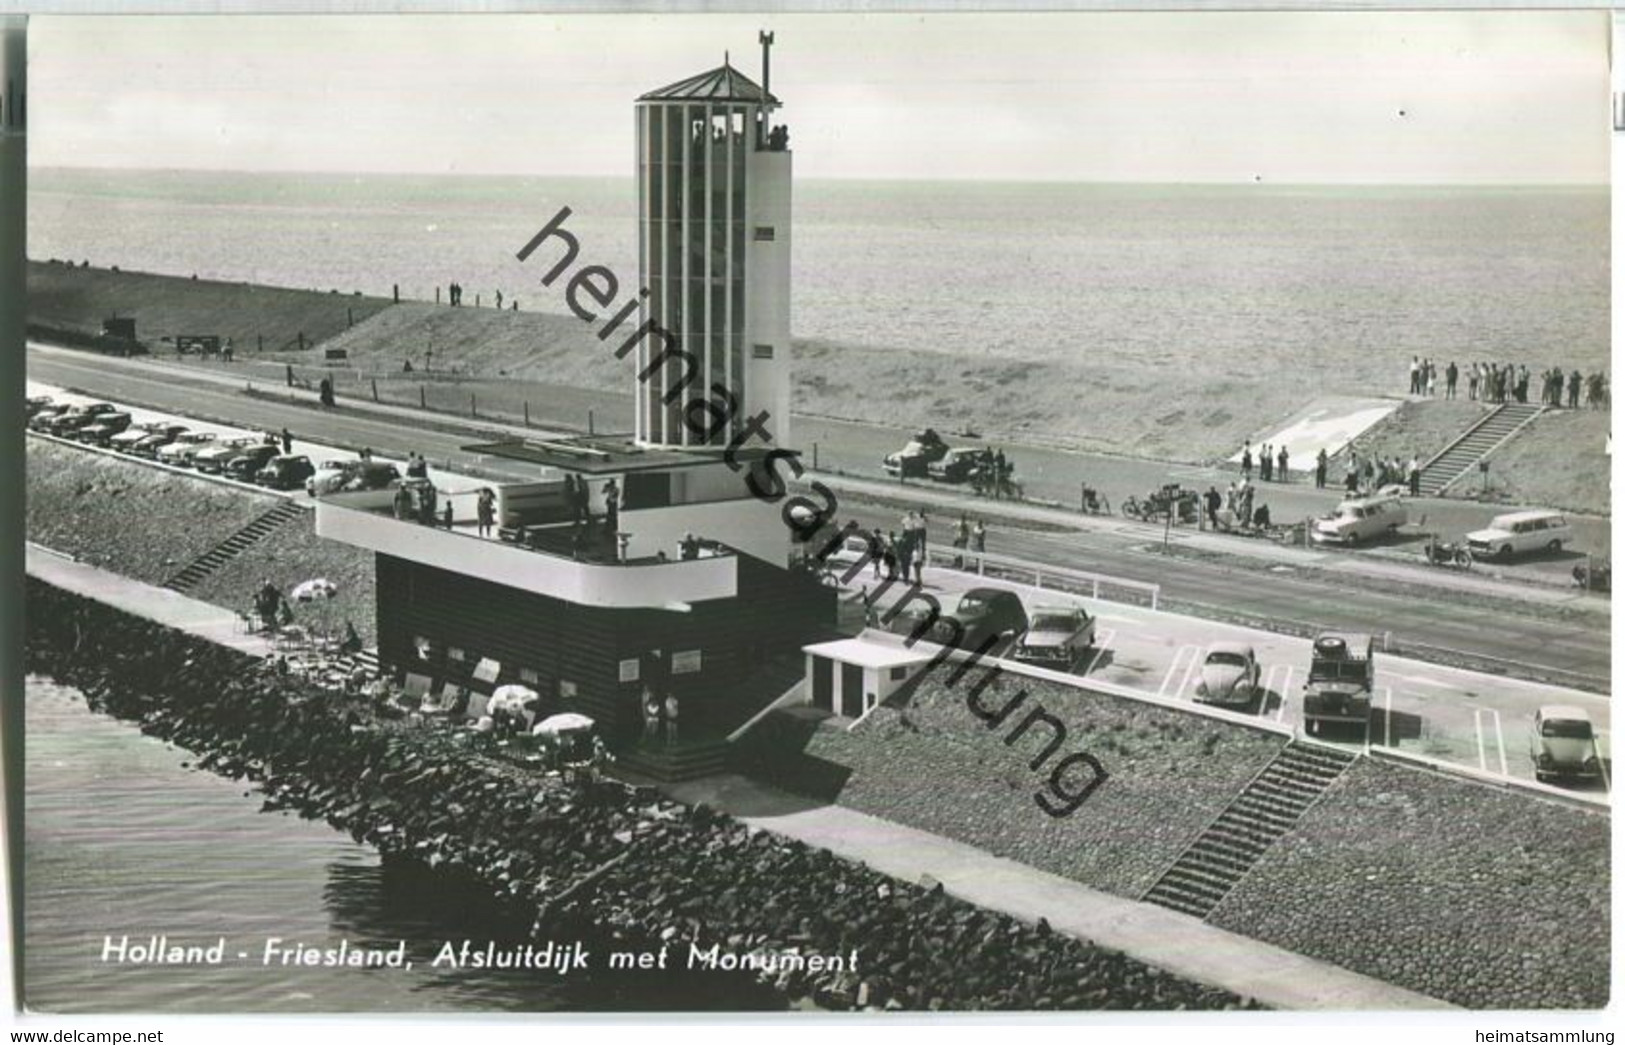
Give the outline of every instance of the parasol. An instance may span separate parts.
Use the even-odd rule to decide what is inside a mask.
[[[307,603],[315,601],[319,598],[331,599],[337,593],[337,585],[325,578],[315,578],[300,583],[292,589],[291,596],[295,601]]]
[[[594,728],[595,724],[594,719],[578,713],[568,712],[553,715],[535,725],[532,731],[534,735],[543,735],[554,736],[565,733]]]

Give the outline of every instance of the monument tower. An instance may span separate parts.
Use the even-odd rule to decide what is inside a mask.
[[[732,432],[717,432],[709,441],[681,422],[684,405],[702,395],[721,401],[718,386],[738,401],[732,413],[734,426],[765,409],[776,445],[789,444],[791,167],[787,128],[770,123],[779,102],[768,90],[771,33],[762,33],[763,66],[760,86],[725,61],[722,66],[642,95],[636,102],[639,209],[639,284],[650,292],[641,307],[640,322],[653,321],[676,336],[679,347],[699,360],[699,380],[674,391],[684,378],[680,368],[669,365],[636,386],[635,436],[639,443],[673,446],[725,444]],[[646,339],[639,348],[637,372],[645,371],[653,350]]]

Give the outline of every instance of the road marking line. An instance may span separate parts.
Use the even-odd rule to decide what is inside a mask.
[[[1116,635],[1116,630],[1107,628],[1105,629],[1097,629],[1096,640],[1089,659],[1082,673],[1086,675],[1093,671],[1100,658],[1110,646]]]
[[[1157,692],[1157,696],[1168,696],[1169,685],[1180,670],[1185,661],[1187,656],[1194,656],[1198,647],[1185,643],[1178,648]],[[1177,687],[1172,697],[1177,700],[1178,694]]]
[[[1199,680],[1201,671],[1205,661],[1207,652],[1205,647],[1193,647],[1193,653],[1179,688],[1174,697],[1181,700],[1188,699],[1195,701],[1195,694],[1192,685],[1193,679]],[[1192,691],[1189,698],[1184,695],[1187,691]]]
[[[1482,708],[1474,707],[1474,713],[1475,731],[1480,769],[1487,771],[1488,767],[1485,750],[1482,723]]]
[[[1501,774],[1505,776],[1509,775],[1500,716],[1497,709],[1491,708],[1489,710],[1494,719]]]

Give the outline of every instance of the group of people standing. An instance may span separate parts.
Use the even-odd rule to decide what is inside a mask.
[[[452,282],[448,287],[449,304],[454,307],[461,307],[464,303],[464,289],[460,283]],[[495,308],[499,310],[503,309],[504,299],[503,291],[497,290],[494,294]],[[518,311],[519,304],[516,298],[509,302],[510,310]],[[436,293],[436,301],[438,302],[439,290],[437,286]],[[476,299],[476,306],[480,302],[477,294]],[[396,293],[398,302],[398,287]]]
[[[927,544],[928,522],[924,510],[909,510],[901,521],[902,533],[895,530],[883,534],[877,525],[868,536],[868,554],[873,564],[874,578],[879,579],[883,567],[888,581],[896,580],[900,574],[906,584],[912,575],[913,583],[923,585],[923,566]]]
[[[1468,400],[1500,404],[1509,402],[1528,403],[1532,376],[1528,366],[1508,363],[1474,362],[1465,371]],[[1585,376],[1576,367],[1565,376],[1562,366],[1555,366],[1540,375],[1542,404],[1554,407],[1578,409],[1583,388],[1588,408],[1597,409],[1607,406],[1607,377],[1602,371]],[[1414,356],[1410,366],[1409,392],[1413,395],[1434,396],[1438,391],[1438,369],[1433,360]],[[1453,359],[1444,367],[1444,398],[1455,398],[1462,371]]]
[[[1268,443],[1262,445],[1257,454],[1257,462],[1260,481],[1268,481],[1289,482],[1289,454],[1284,444],[1274,448]],[[1254,466],[1254,452],[1249,440],[1244,445],[1241,457],[1241,467],[1244,477],[1251,479]]]
[[[1397,455],[1385,457],[1378,454],[1362,455],[1352,443],[1348,449],[1348,460],[1345,476],[1345,489],[1350,496],[1379,490],[1386,486],[1404,483],[1412,496],[1420,496],[1420,485],[1423,466],[1419,458],[1414,454],[1408,463],[1403,463]]]

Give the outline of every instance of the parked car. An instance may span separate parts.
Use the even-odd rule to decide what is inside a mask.
[[[226,464],[224,474],[236,479],[247,482],[254,482],[256,474],[273,459],[280,455],[280,447],[264,443],[256,443],[243,449]]]
[[[217,440],[216,433],[188,431],[177,435],[173,441],[158,448],[154,456],[159,462],[179,466],[189,466],[197,453]]]
[[[1308,678],[1303,688],[1302,707],[1303,720],[1308,733],[1319,733],[1328,722],[1368,727],[1375,675],[1374,639],[1368,634],[1326,632],[1314,639]]]
[[[1028,624],[1027,616],[1019,598],[1014,592],[991,588],[977,588],[963,592],[955,601],[943,600],[940,615],[923,637],[938,643],[954,642],[959,649],[969,652],[979,649],[989,637],[998,639],[989,649],[994,650],[1025,632]],[[930,620],[930,606],[919,599],[908,601],[902,612],[893,617],[887,628],[894,633],[908,635]],[[958,637],[951,622],[957,622],[962,632]]]
[[[28,429],[38,431],[46,431],[51,421],[67,412],[70,408],[67,404],[55,403],[49,403],[30,413],[26,422]]]
[[[116,407],[109,403],[101,402],[71,408],[61,413],[52,415],[44,424],[45,430],[53,434],[65,436],[78,429],[94,423],[102,415],[116,412]]]
[[[215,440],[212,444],[201,448],[193,457],[192,464],[198,471],[210,474],[220,474],[224,472],[227,464],[245,450],[261,441],[253,436],[239,436]]]
[[[26,398],[26,417],[31,418],[55,405],[53,398],[49,396],[35,396]]]
[[[100,414],[91,424],[79,428],[72,432],[72,438],[92,445],[107,446],[113,437],[129,428],[133,420],[130,414],[122,412]]]
[[[1260,685],[1260,668],[1253,647],[1242,643],[1218,642],[1210,646],[1202,667],[1195,694],[1198,701],[1219,704],[1248,704],[1258,694]]]
[[[1315,520],[1310,536],[1315,542],[1353,545],[1397,530],[1408,522],[1408,511],[1402,499],[1396,496],[1378,496],[1346,500],[1340,503],[1333,513]]]
[[[938,481],[950,483],[963,483],[969,481],[974,473],[985,464],[990,452],[984,448],[972,447],[951,448],[939,460],[928,463],[927,470],[929,477]]]
[[[888,455],[882,461],[884,470],[893,477],[923,477],[927,475],[930,464],[943,458],[949,451],[948,446],[933,429],[927,428],[913,439],[901,450]]]
[[[402,478],[398,469],[394,464],[384,462],[355,460],[331,460],[323,462],[315,474],[306,481],[307,493],[314,497],[334,493],[387,489],[393,481]]]
[[[128,451],[135,455],[154,459],[159,449],[172,443],[190,430],[184,425],[160,422],[149,425],[146,435],[131,439],[127,447]],[[121,433],[119,440],[127,433]],[[120,444],[120,449],[127,448]]]
[[[1469,549],[1475,557],[1508,560],[1516,555],[1545,550],[1556,552],[1573,539],[1573,533],[1567,518],[1560,511],[1532,510],[1499,515],[1493,519],[1488,527],[1466,535]]]
[[[254,475],[254,482],[259,485],[281,490],[296,489],[315,474],[316,468],[306,455],[279,455],[274,457]]]
[[[1534,717],[1530,744],[1537,782],[1557,778],[1595,779],[1600,776],[1601,768],[1593,725],[1587,712],[1578,707],[1566,705],[1548,705],[1540,708]]]
[[[1082,654],[1094,646],[1096,638],[1096,622],[1085,609],[1075,606],[1040,606],[1034,608],[1029,625],[1016,644],[1014,655],[1017,660],[1067,671],[1073,668]]]

